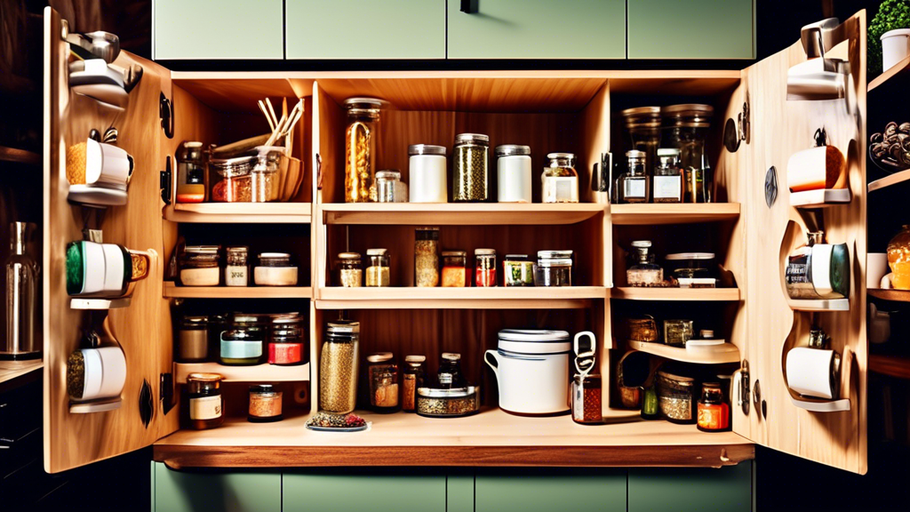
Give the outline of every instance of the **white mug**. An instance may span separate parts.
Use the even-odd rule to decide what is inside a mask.
[[[871,289],[880,288],[882,279],[889,271],[888,262],[886,253],[867,253],[866,278],[866,285],[867,289]]]
[[[125,150],[110,144],[98,142],[92,139],[87,139],[86,154],[86,165],[85,174],[86,184],[90,185],[103,186],[122,189],[129,183],[134,167],[134,160]]]

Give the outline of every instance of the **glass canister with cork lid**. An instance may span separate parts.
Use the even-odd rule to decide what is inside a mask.
[[[347,110],[347,126],[345,134],[345,182],[344,186],[345,202],[369,202],[371,189],[374,183],[376,131],[378,126],[382,101],[374,98],[355,97],[344,100],[344,105]]]
[[[489,156],[489,135],[474,133],[463,133],[457,135],[453,149],[453,202],[480,202],[488,200],[490,187]]]

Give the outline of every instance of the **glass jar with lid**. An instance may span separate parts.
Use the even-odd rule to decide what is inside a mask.
[[[557,152],[546,155],[550,160],[550,166],[544,169],[542,176],[542,203],[579,203],[578,175],[574,167],[575,163],[575,155],[571,153],[561,153]]]
[[[203,149],[203,143],[198,141],[186,141],[181,144],[176,155],[178,177],[177,178],[176,203],[200,203],[206,200],[207,184],[205,166],[206,154]]]
[[[621,114],[630,137],[631,148],[645,153],[644,163],[648,168],[656,164],[656,150],[660,147],[661,137],[661,108],[656,106],[642,106],[623,110]]]
[[[461,357],[461,353],[454,353],[446,352],[441,354],[438,375],[439,387],[445,389],[462,388],[467,387],[467,383],[461,369],[460,363]]]
[[[492,287],[497,286],[496,269],[497,265],[496,260],[496,251],[493,249],[480,248],[482,249],[475,249],[475,286],[480,287]]]
[[[382,352],[367,356],[371,407],[375,412],[384,413],[399,411],[399,377],[398,366],[395,362],[391,352]]]
[[[263,286],[296,286],[298,281],[298,266],[291,264],[291,256],[289,253],[265,252],[259,254],[259,265],[254,268],[254,280],[256,285]]]
[[[434,287],[438,286],[439,282],[438,256],[439,252],[439,227],[425,227],[415,229],[415,286],[420,287]]]
[[[675,148],[661,148],[657,150],[658,163],[654,170],[652,178],[653,187],[651,187],[653,194],[653,202],[658,203],[678,203],[682,202],[684,189],[684,174],[680,168],[678,163],[679,155],[679,150]]]
[[[893,288],[900,290],[906,290],[910,289],[910,225],[904,225],[901,231],[890,240],[887,246],[887,254],[888,264],[891,271],[891,284]]]
[[[269,422],[275,422],[283,419],[282,408],[282,397],[283,393],[270,384],[262,384],[249,387],[249,398],[248,421],[256,423]]]
[[[271,315],[271,323],[269,336],[268,357],[269,364],[280,365],[295,365],[304,363],[308,361],[307,348],[303,334],[303,317],[297,312],[293,313],[275,314]]]
[[[676,374],[666,370],[662,370],[657,372],[657,393],[659,409],[661,413],[665,418],[674,423],[689,424],[696,423],[696,413],[695,380],[691,377]]]
[[[344,252],[337,255],[336,264],[338,279],[338,284],[343,287],[362,287],[362,265],[361,254],[354,252]]]
[[[226,248],[226,264],[224,274],[225,286],[238,286],[243,287],[248,285],[249,277],[248,252],[248,247],[244,246],[235,246]]]
[[[266,326],[258,315],[235,313],[225,331],[221,332],[220,341],[219,363],[225,365],[241,366],[258,365],[266,362],[265,342],[266,338]]]
[[[463,133],[456,136],[453,151],[453,202],[480,202],[488,200],[490,179],[489,164],[489,136],[484,134],[470,133]]]
[[[509,144],[496,146],[495,153],[497,160],[497,202],[532,203],[532,160],[530,154],[530,146]]]
[[[534,278],[533,263],[526,254],[510,254],[505,257],[503,265],[504,271],[504,286],[534,286]]]
[[[650,201],[650,180],[645,169],[645,153],[637,150],[631,150],[626,153],[628,164],[628,171],[620,175],[617,182],[618,194],[620,203],[646,203]]]
[[[380,115],[381,99],[357,97],[344,100],[344,106],[347,110],[347,125],[345,135],[345,202],[368,202],[370,198],[370,191],[373,185],[375,169],[374,165],[377,134]]]
[[[257,158],[247,156],[228,159],[214,159],[210,162],[214,171],[218,177],[218,181],[213,186],[211,196],[212,200],[218,202],[252,202],[252,181],[251,172],[253,163]]]
[[[203,315],[185,315],[179,321],[178,328],[176,358],[178,362],[188,363],[195,362],[205,362],[208,358],[209,339],[208,328],[208,317]]]
[[[718,432],[730,430],[730,409],[724,398],[724,394],[719,382],[705,382],[702,386],[702,392],[700,398],[697,403],[697,428],[702,431],[709,432]]]
[[[414,412],[416,409],[416,401],[417,389],[425,386],[425,376],[426,370],[425,366],[426,356],[422,355],[407,355],[405,358],[405,364],[403,368],[402,381],[403,385],[402,394],[402,410],[406,412]]]
[[[651,240],[637,240],[632,242],[633,253],[631,258],[633,263],[626,271],[627,277],[627,285],[633,287],[654,287],[663,285],[663,269],[658,265],[654,263],[654,255],[650,252],[652,245]]]
[[[214,373],[192,373],[187,376],[188,415],[191,428],[199,430],[214,428],[222,425],[224,420],[223,410],[224,406],[221,391],[222,375]]]
[[[538,251],[538,258],[537,265],[535,269],[535,286],[572,286],[573,251],[569,250],[562,250],[558,251],[548,250],[543,251]]]
[[[408,202],[408,186],[401,181],[401,174],[399,170],[391,170],[382,170],[375,173],[375,201],[383,203]]]
[[[184,250],[180,263],[180,284],[184,286],[218,286],[220,282],[220,246],[210,245],[191,246],[187,245]]]
[[[342,320],[328,323],[320,354],[319,391],[319,408],[324,411],[336,414],[346,414],[351,412],[355,409],[358,371],[358,359],[360,322]]]
[[[369,261],[369,265],[366,270],[365,286],[369,287],[386,287],[390,286],[390,257],[386,248],[373,248],[366,251]]]
[[[680,149],[680,163],[685,175],[685,203],[706,203],[712,201],[713,187],[713,175],[705,144],[713,112],[713,106],[702,104],[677,104],[663,107],[661,111],[662,119],[662,147]]]
[[[267,146],[259,146],[255,148],[258,153],[256,162],[251,172],[252,181],[251,198],[252,202],[260,202],[277,201],[279,197],[279,159],[285,152],[285,147]]]
[[[456,251],[442,251],[443,262],[442,273],[442,287],[465,287],[469,285],[466,279],[466,251],[454,250]]]

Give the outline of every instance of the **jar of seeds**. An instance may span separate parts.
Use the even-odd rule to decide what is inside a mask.
[[[390,286],[390,258],[386,248],[373,248],[366,251],[367,256],[369,259],[369,265],[366,270],[366,281],[365,285],[368,287],[386,287]]]
[[[420,287],[436,287],[439,283],[438,257],[439,251],[439,227],[425,227],[423,228],[417,228],[415,232],[415,286]]]
[[[336,414],[346,414],[355,410],[357,385],[358,365],[359,335],[360,327],[359,322],[340,320],[327,323],[326,334],[322,346],[320,355],[319,394],[319,406],[321,410]]]
[[[693,378],[675,374],[662,370],[657,373],[657,394],[660,413],[670,421],[675,423],[692,424],[696,423],[696,410],[697,404],[695,394],[695,382]]]
[[[392,352],[382,352],[367,356],[371,407],[376,412],[383,413],[396,412],[399,408],[399,381],[398,366],[394,361]]]
[[[470,133],[463,133],[456,136],[453,151],[453,201],[459,202],[475,202],[486,201],[489,196],[489,135]]]
[[[340,286],[345,287],[362,287],[362,278],[361,257],[359,253],[349,252],[338,253],[336,261],[336,266],[338,270],[338,281]]]
[[[403,386],[402,397],[402,410],[406,412],[414,412],[416,408],[416,393],[418,388],[425,386],[425,377],[426,371],[425,366],[426,356],[422,355],[407,355],[405,358],[405,364],[402,377]]]

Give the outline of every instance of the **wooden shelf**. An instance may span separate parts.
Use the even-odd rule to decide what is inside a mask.
[[[266,364],[251,366],[227,366],[212,362],[204,363],[174,363],[175,383],[185,384],[188,375],[192,373],[216,373],[222,375],[223,382],[287,382],[310,381],[309,363],[295,366],[283,366]]]
[[[867,187],[868,192],[883,189],[896,184],[901,183],[910,179],[910,169],[907,170],[899,171],[882,178],[869,183]]]
[[[824,413],[849,411],[851,407],[850,399],[827,400],[817,399],[797,399],[790,395],[791,403],[796,407],[813,412],[819,412]]]
[[[409,287],[355,288],[329,287],[318,289],[317,309],[526,309],[581,309],[591,307],[592,300],[605,299],[608,289],[598,286],[575,286],[571,287],[530,287],[450,288],[446,287],[424,288]]]
[[[849,299],[829,299],[807,300],[791,299],[787,299],[790,308],[796,311],[850,311],[850,306]]]
[[[740,214],[740,203],[712,203],[694,204],[684,203],[674,204],[650,203],[648,204],[618,204],[610,206],[611,222],[615,225],[643,225],[697,223],[721,221],[738,218]]]
[[[850,189],[846,188],[842,189],[822,189],[790,193],[790,205],[799,208],[824,208],[844,204],[848,204],[852,198]]]
[[[252,424],[241,418],[228,419],[221,428],[201,431],[182,430],[155,442],[153,458],[175,469],[190,467],[421,466],[665,466],[718,467],[754,458],[754,444],[733,432],[702,433],[693,425],[679,425],[664,421],[645,421],[634,411],[618,411],[607,418],[607,424],[599,426],[577,425],[567,415],[552,417],[521,417],[508,414],[498,409],[485,409],[478,414],[464,418],[426,418],[406,413],[383,415],[357,412],[372,424],[370,430],[354,433],[325,433],[305,429],[306,416],[291,417],[276,423]]]
[[[609,205],[589,203],[562,204],[514,203],[333,203],[319,206],[324,222],[328,224],[407,225],[566,225],[581,222],[604,213]]]
[[[131,303],[131,297],[126,297],[111,299],[85,298],[75,297],[70,298],[70,308],[76,310],[105,310],[129,307]]]
[[[904,357],[885,356],[881,355],[870,354],[868,358],[869,370],[879,374],[910,380],[910,358]]]
[[[637,287],[620,287],[610,289],[610,297],[614,299],[629,300],[670,301],[740,301],[740,290],[736,288],[681,288],[659,287],[655,288]]]
[[[885,300],[901,302],[910,302],[910,290],[888,289],[874,289],[870,288],[866,290],[870,296]]]
[[[43,368],[43,361],[40,359],[32,360],[12,361],[0,360],[0,384],[11,381],[37,370]]]
[[[120,408],[122,404],[122,397],[117,397],[112,399],[80,403],[71,402],[69,405],[69,414],[86,414],[101,413],[116,410]]]
[[[306,224],[311,222],[312,212],[312,204],[296,202],[268,202],[266,203],[176,203],[171,207],[165,208],[165,218],[170,221],[184,223],[297,223]]]
[[[910,66],[910,57],[907,57],[902,60],[887,70],[877,77],[871,82],[868,85],[867,91],[870,92],[893,78],[907,71]]]
[[[676,361],[701,364],[713,364],[736,363],[740,361],[739,349],[734,345],[730,343],[726,343],[714,351],[704,350],[692,350],[682,347],[669,346],[661,343],[644,342],[628,340],[627,342],[630,349],[636,350]]]
[[[3,146],[0,146],[0,161],[7,162],[17,163],[34,166],[42,166],[42,159],[40,154],[25,150]]]
[[[190,287],[178,286],[173,282],[167,280],[164,284],[164,298],[199,298],[222,299],[242,299],[247,298],[251,299],[268,298],[296,298],[303,299],[312,298],[312,288],[299,286],[289,287],[269,287],[265,286],[231,287],[224,286],[210,287]]]

